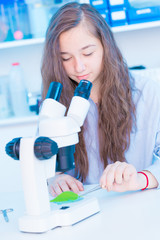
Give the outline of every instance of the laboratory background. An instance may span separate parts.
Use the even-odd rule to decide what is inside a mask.
[[[20,166],[19,162],[12,159],[5,154],[5,145],[13,138],[23,136],[36,136],[39,108],[41,101],[41,76],[40,69],[46,29],[51,18],[58,8],[71,0],[0,0],[0,192],[13,191],[21,191],[22,187],[20,170]],[[98,10],[105,19],[113,31],[115,39],[131,71],[135,74],[160,81],[160,0],[79,0],[77,2],[90,4]]]
[[[40,69],[45,33],[50,19],[59,7],[68,2],[67,0],[40,0],[0,0],[0,126],[8,123],[10,126],[18,118],[24,116],[35,116],[39,111],[38,107],[41,96],[41,78]],[[143,0],[80,0],[79,2],[91,3],[102,15],[111,27],[118,45],[123,55],[131,69],[137,69],[136,73],[142,74],[146,74],[150,77],[159,78],[160,59],[159,54],[160,48],[159,44],[160,40],[160,5],[158,0],[147,1]],[[19,102],[18,106],[15,105]]]

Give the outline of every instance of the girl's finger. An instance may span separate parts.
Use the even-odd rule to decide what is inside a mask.
[[[103,189],[107,188],[106,187],[106,177],[108,172],[112,166],[112,164],[111,164],[107,166],[103,172],[103,173],[100,179],[100,184]]]
[[[58,196],[57,195],[52,186],[50,186],[49,189],[49,193],[54,197]]]
[[[60,188],[63,192],[68,191],[70,191],[70,187],[65,180],[62,179],[58,181],[58,184]]]
[[[80,191],[84,191],[84,188],[82,182],[78,181],[80,180],[75,180],[76,183]]]
[[[112,166],[107,173],[106,178],[106,186],[109,191],[110,191],[111,188],[115,180],[115,173],[116,169],[121,163],[117,161],[116,163],[112,164]]]
[[[116,168],[115,171],[115,175],[114,182],[117,184],[122,184],[124,179],[124,172],[127,167],[128,164],[124,163],[120,163]]]
[[[52,185],[52,187],[54,191],[56,194],[57,195],[61,194],[62,192],[62,190],[58,183],[56,183]]]
[[[136,169],[130,164],[128,164],[126,168],[125,167],[123,175],[124,181],[128,182],[130,178],[133,174],[136,174]]]
[[[68,178],[70,179],[67,179],[67,183],[70,188],[70,190],[78,194],[80,190],[78,185],[77,182],[72,179]]]

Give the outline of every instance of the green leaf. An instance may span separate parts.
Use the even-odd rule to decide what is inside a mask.
[[[52,200],[49,201],[51,202],[55,202],[56,203],[61,202],[74,201],[78,199],[79,198],[81,197],[77,196],[79,195],[75,193],[70,191],[65,191],[67,192],[62,192],[62,193]]]

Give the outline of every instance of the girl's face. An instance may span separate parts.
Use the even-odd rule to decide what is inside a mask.
[[[63,63],[64,68],[67,74],[70,78],[78,83],[83,79],[89,80],[91,82],[95,85],[99,84],[99,77],[103,67],[103,47],[99,39],[98,39],[93,35],[92,35],[84,24],[79,24],[78,26],[67,31],[61,34],[59,39],[61,55]]]

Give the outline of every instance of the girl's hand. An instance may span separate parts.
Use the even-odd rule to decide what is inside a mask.
[[[82,183],[73,177],[69,175],[65,174],[59,174],[54,177],[50,179],[48,179],[48,185],[50,194],[54,197],[55,197],[63,192],[68,191],[73,191],[73,192],[78,194],[79,192],[84,190],[83,185]]]
[[[146,177],[142,174],[137,172],[134,166],[130,164],[123,162],[123,163],[118,161],[113,164],[108,165],[105,169],[100,180],[100,185],[107,190],[110,191],[122,192],[134,190],[138,190],[144,188],[146,185]]]

